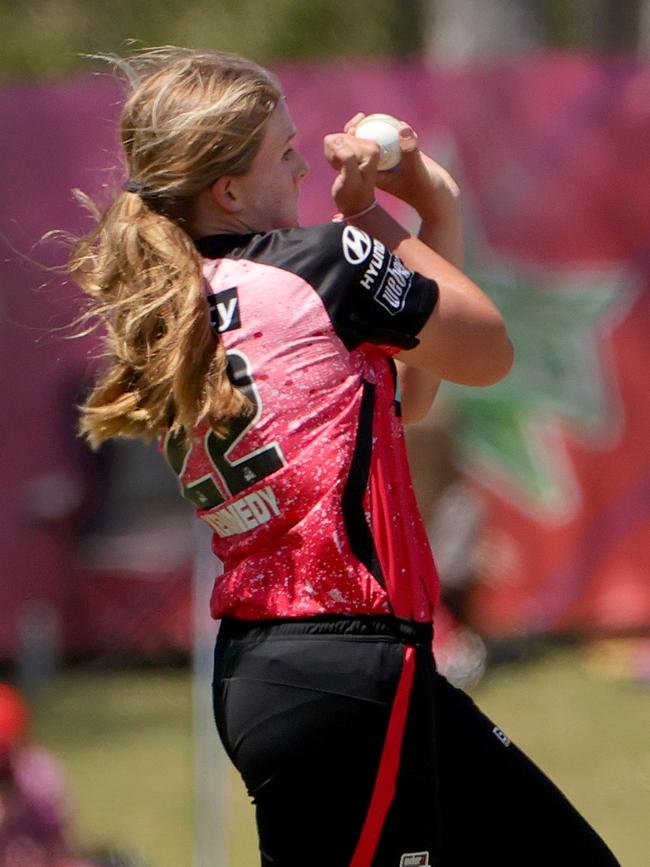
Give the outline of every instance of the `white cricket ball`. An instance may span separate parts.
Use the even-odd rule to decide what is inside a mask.
[[[380,154],[378,169],[383,171],[391,169],[397,166],[401,159],[401,155],[399,135],[400,123],[396,118],[388,114],[374,113],[363,118],[357,126],[355,133],[357,137],[374,140],[379,146]]]

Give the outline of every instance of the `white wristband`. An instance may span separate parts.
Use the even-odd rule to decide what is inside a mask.
[[[375,208],[379,204],[375,199],[371,204],[361,211],[351,215],[336,214],[332,219],[333,222],[344,222],[354,220],[359,218],[365,215]]]

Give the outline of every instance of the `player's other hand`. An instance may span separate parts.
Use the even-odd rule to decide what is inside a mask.
[[[450,207],[456,207],[461,194],[458,185],[446,169],[430,157],[419,150],[417,134],[408,123],[402,122],[400,132],[401,161],[397,167],[388,171],[376,172],[376,187],[400,199],[415,209],[423,220],[432,221],[446,218]],[[358,125],[365,115],[358,112],[344,127],[345,133],[354,136]]]
[[[379,148],[374,142],[356,138],[351,134],[345,132],[326,135],[324,139],[324,149],[326,158],[336,171],[337,175],[331,189],[331,193],[338,210],[344,215],[352,215],[364,210],[374,201],[377,176],[377,166],[379,159]]]

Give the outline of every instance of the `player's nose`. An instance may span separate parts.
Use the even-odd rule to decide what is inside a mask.
[[[295,171],[295,175],[298,180],[302,180],[306,177],[309,172],[310,168],[308,163],[298,151],[297,156],[297,163]]]

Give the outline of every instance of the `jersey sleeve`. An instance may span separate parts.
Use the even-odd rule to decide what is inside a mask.
[[[430,315],[438,299],[438,287],[436,282],[410,270],[379,241],[358,228],[344,223],[333,222],[316,226],[271,232],[264,236],[265,259],[282,260],[282,266],[303,277],[320,296],[336,332],[349,350],[368,343],[397,350],[410,349],[418,345],[417,337]]]

